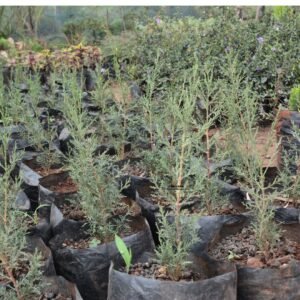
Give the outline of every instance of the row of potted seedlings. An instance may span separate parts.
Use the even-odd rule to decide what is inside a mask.
[[[51,250],[56,273],[76,284],[78,291],[74,299],[173,299],[286,299],[295,299],[299,296],[297,287],[299,271],[299,248],[297,231],[299,226],[299,210],[295,207],[274,207],[273,196],[284,187],[281,181],[272,182],[270,186],[265,185],[266,168],[261,165],[253,145],[252,119],[241,114],[241,123],[230,127],[237,142],[232,152],[233,160],[215,164],[225,149],[219,148],[218,142],[209,136],[209,130],[221,113],[221,109],[211,108],[206,86],[200,86],[196,76],[192,77],[182,91],[172,90],[167,94],[158,114],[153,110],[148,125],[149,149],[144,152],[141,158],[136,160],[132,151],[126,155],[126,132],[130,125],[124,124],[127,110],[122,107],[123,117],[121,134],[114,133],[115,140],[121,136],[121,141],[115,142],[113,146],[100,144],[104,139],[96,130],[99,119],[93,119],[89,111],[82,109],[81,92],[80,88],[67,94],[64,88],[57,99],[62,113],[51,118],[51,110],[44,106],[44,128],[41,132],[51,132],[51,127],[57,129],[53,139],[47,134],[38,139],[40,146],[30,145],[28,138],[28,128],[25,128],[27,143],[30,147],[23,147],[18,134],[10,136],[12,145],[21,144],[20,148],[39,151],[26,151],[19,166],[23,192],[21,201],[31,213],[34,219],[31,233],[40,237]],[[287,232],[279,238],[265,236],[268,226],[275,226],[274,217]],[[195,92],[201,90],[207,114],[195,116],[196,99]],[[103,110],[99,114],[103,124],[113,124],[110,119],[106,119]],[[138,169],[135,161],[147,176],[131,176]],[[121,237],[125,245],[115,244],[116,235]],[[139,99],[144,110],[149,99]],[[112,154],[117,153],[122,160],[118,162]],[[295,160],[298,154],[295,148],[292,156]],[[291,136],[297,142],[293,128]],[[296,181],[289,184],[295,190]],[[8,152],[11,159],[15,151]]]

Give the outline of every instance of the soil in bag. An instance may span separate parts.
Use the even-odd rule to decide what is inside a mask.
[[[293,208],[284,208],[280,207],[275,209],[275,220],[281,223],[282,235],[268,256],[264,255],[257,247],[254,233],[251,224],[253,217],[249,214],[243,214],[248,219],[238,228],[235,226],[229,226],[225,223],[217,235],[213,234],[210,238],[211,242],[208,248],[208,254],[212,262],[232,261],[237,265],[238,283],[237,289],[239,300],[289,300],[300,299],[299,287],[300,285],[300,229],[299,218],[300,210]]]
[[[237,274],[235,266],[229,262],[218,262],[210,258],[207,254],[207,250],[209,246],[221,233],[226,231],[228,227],[234,228],[235,232],[239,230],[248,219],[242,215],[234,216],[227,216],[208,216],[197,219],[196,224],[200,241],[193,246],[188,260],[192,262],[190,268],[193,274],[195,271],[200,280],[193,279],[193,281],[184,280],[184,277],[179,281],[171,281],[159,275],[160,279],[152,279],[134,275],[128,274],[124,272],[120,272],[118,267],[112,265],[110,269],[108,300],[125,299],[139,300],[158,299],[213,299],[232,300],[236,299],[237,289]],[[144,268],[141,274],[149,272]]]
[[[89,237],[86,231],[86,223],[72,220],[64,219],[62,213],[57,209],[51,210],[51,222],[53,225],[54,238],[50,240],[50,246],[53,251],[56,269],[59,275],[63,276],[70,281],[76,283],[84,300],[92,300],[107,299],[108,273],[111,260],[119,267],[124,263],[116,247],[114,242],[97,245],[88,244],[82,242]],[[141,216],[144,225],[135,233],[124,238],[123,239],[129,248],[131,248],[133,255],[133,262],[144,260],[148,257],[149,253],[153,253],[154,245],[152,237],[148,225]]]

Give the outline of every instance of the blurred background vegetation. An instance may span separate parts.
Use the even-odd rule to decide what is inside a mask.
[[[130,6],[123,7],[119,6],[110,7],[100,6],[65,7],[61,6],[41,7],[22,6],[24,7],[0,7],[0,56],[6,60],[20,56],[20,50],[38,52],[47,57],[48,53],[44,49],[54,50],[74,45],[95,46],[101,49],[102,64],[106,65],[109,61],[112,66],[115,57],[122,63],[122,70],[130,80],[136,80],[143,85],[153,70],[158,54],[161,67],[158,73],[159,83],[158,88],[162,88],[181,77],[182,71],[191,68],[196,59],[200,65],[212,65],[215,80],[222,78],[232,59],[237,60],[247,82],[251,82],[253,88],[265,99],[287,99],[291,88],[300,84],[300,7],[276,6],[248,6],[186,6],[158,6],[154,7]]]
[[[40,46],[56,47],[62,47],[68,44],[75,44],[81,42],[85,44],[98,44],[108,36],[116,36],[123,33],[137,30],[138,25],[144,24],[148,22],[149,18],[161,18],[165,17],[180,18],[188,16],[203,20],[224,16],[228,18],[235,16],[244,20],[257,18],[272,11],[272,7],[244,7],[234,6],[230,7],[218,6],[211,7],[199,6],[158,6],[154,7],[130,6],[123,7],[87,6],[63,6],[35,7],[32,6],[8,7],[1,6],[0,9],[0,38],[12,37],[16,40],[22,40],[33,44],[33,50],[41,48]],[[299,7],[293,7],[293,11],[298,11]],[[280,7],[278,7],[278,14],[282,13]]]

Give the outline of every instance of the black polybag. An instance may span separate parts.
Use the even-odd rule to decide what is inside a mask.
[[[289,117],[283,119],[280,125],[279,132],[279,136],[281,140],[281,157],[288,157],[288,168],[293,174],[297,174],[298,166],[296,161],[300,154],[300,135],[296,131],[300,132],[300,113],[291,111]]]
[[[192,262],[191,268],[204,275],[209,278],[194,282],[177,282],[156,280],[127,274],[118,271],[118,266],[111,265],[109,276],[108,300],[123,300],[121,299],[143,300],[162,299],[166,300],[171,299],[213,299],[232,300],[236,299],[237,287],[237,273],[235,267],[230,263],[220,263],[210,258],[207,254],[207,250],[210,244],[214,242],[219,236],[225,234],[228,227],[238,231],[244,226],[248,219],[246,216],[240,215],[235,216],[207,216],[197,219],[196,226],[200,240],[192,248],[188,260]]]
[[[191,251],[191,260],[195,263],[199,264],[204,274],[209,275],[211,281],[211,285],[204,287],[210,289],[203,297],[199,294],[194,296],[185,292],[182,299],[236,299],[231,296],[227,298],[223,295],[217,294],[211,294],[210,287],[213,287],[213,291],[217,293],[223,293],[222,281],[219,281],[219,274],[223,268],[224,275],[231,273],[226,273],[226,266],[223,261],[218,261],[208,255],[208,250],[225,237],[241,231],[246,226],[250,226],[254,216],[249,213],[239,215],[204,216],[198,219],[197,226],[200,241],[194,245]],[[289,300],[300,299],[299,295],[300,277],[300,263],[297,261],[292,261],[287,265],[279,269],[265,268],[267,269],[255,269],[242,266],[238,267],[237,278],[237,290],[238,295],[237,299],[245,300]],[[165,282],[161,282],[133,276],[118,272],[116,267],[110,269],[109,300],[120,299],[181,299],[174,286],[164,286]],[[279,207],[275,209],[275,219],[280,222],[283,230],[286,237],[293,240],[300,241],[300,235],[299,210]],[[233,281],[225,283],[232,287]]]
[[[299,295],[300,277],[300,261],[292,261],[287,265],[280,269],[272,268],[260,269],[262,268],[251,268],[243,266],[238,266],[237,271],[237,282],[238,300],[291,300],[300,299]],[[207,253],[208,249],[213,248],[216,243],[221,242],[224,237],[240,232],[242,228],[250,225],[253,220],[253,215],[249,213],[239,215],[215,216],[202,217],[197,224],[200,226],[199,236],[203,238],[195,247],[193,251],[195,255],[199,255],[203,265],[208,268],[207,272],[222,262],[209,257]],[[276,207],[274,209],[274,217],[276,221],[280,223],[281,228],[285,237],[290,240],[300,242],[300,221],[299,219],[300,209]]]
[[[61,248],[62,242],[66,239],[71,239],[78,240],[85,237],[85,226],[83,222],[64,219],[59,210],[53,204],[51,212],[51,222],[53,225],[54,238],[50,240],[49,244],[53,252],[54,259],[57,272],[68,280],[76,284],[82,296],[85,300],[92,300],[107,299],[108,274],[111,260],[118,266],[122,266],[124,263],[116,247],[114,242],[103,244],[91,248],[83,249]],[[147,222],[144,229],[135,234],[128,236],[122,239],[131,250],[133,255],[133,262],[146,260],[153,252],[154,248],[154,243]]]
[[[46,296],[49,295],[53,295],[53,297],[60,295],[69,299],[76,300],[83,300],[75,284],[69,282],[61,276],[57,276],[55,271],[53,259],[51,251],[38,236],[26,236],[26,246],[24,251],[28,253],[34,253],[38,251],[42,258],[41,263],[42,278],[38,278],[42,281],[43,286],[42,291],[42,295]],[[0,284],[0,288],[5,288],[3,289],[12,288],[7,284]]]
[[[177,282],[156,280],[127,274],[114,270],[112,264],[109,273],[108,300],[172,300],[176,299],[177,300],[205,300],[209,299],[220,300],[232,300],[236,299],[236,283],[237,279],[235,271],[230,272],[201,281],[191,282]]]
[[[154,190],[153,185],[149,179],[141,177],[133,176],[128,176],[129,180],[129,186],[121,192],[124,194],[134,199],[141,208],[142,214],[147,220],[149,224],[154,240],[156,244],[158,243],[157,224],[157,215],[159,211],[158,205],[152,203],[148,200]],[[218,188],[221,195],[228,198],[229,202],[236,208],[240,210],[242,209],[245,201],[246,196],[245,195],[246,193],[236,186],[227,183],[221,180],[215,180],[215,184]],[[122,180],[124,180],[128,177],[124,176]]]
[[[238,299],[241,300],[300,300],[300,265],[299,261],[292,261],[282,269],[259,269],[243,267],[238,268]]]
[[[39,204],[44,206],[39,209],[40,215],[47,218],[50,216],[51,204],[53,203],[58,206],[61,206],[70,202],[71,201],[76,199],[77,193],[72,191],[70,192],[60,192],[52,191],[51,188],[59,183],[64,181],[69,177],[69,173],[66,171],[60,173],[52,174],[48,175],[39,179]]]

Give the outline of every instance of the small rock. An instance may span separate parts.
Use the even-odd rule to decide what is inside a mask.
[[[297,251],[296,251],[295,247],[291,246],[289,246],[288,245],[287,250],[290,254],[296,254]]]
[[[133,82],[130,87],[130,89],[131,95],[133,99],[137,99],[141,97],[142,93],[140,88],[137,83]]]
[[[256,247],[253,245],[251,245],[251,247],[250,245],[248,249],[250,250],[248,250],[250,255],[255,255],[256,251]]]
[[[0,58],[7,59],[8,59],[8,53],[5,51],[0,51]]]
[[[278,268],[283,269],[284,269],[288,267],[288,264],[283,264]]]
[[[190,279],[192,276],[192,272],[190,271],[185,271],[184,273],[183,271],[182,278],[183,279]]]
[[[275,268],[280,267],[281,263],[277,260],[279,259],[273,259],[269,261],[269,265],[272,267],[277,267]]]
[[[70,133],[68,129],[66,128],[64,128],[61,132],[58,139],[61,141],[67,140],[70,136]]]
[[[55,295],[53,292],[49,292],[45,294],[45,297],[48,299],[52,299],[56,296]]]
[[[14,47],[15,46],[15,42],[13,38],[11,37],[10,36],[7,40],[7,41],[10,45]]]
[[[249,257],[251,258],[248,258],[247,262],[247,266],[253,268],[259,268],[263,267],[264,264],[260,261],[260,259],[253,257]]]
[[[167,279],[167,275],[165,274],[160,274],[156,277],[162,279]]]
[[[31,205],[30,200],[27,195],[26,195],[24,191],[20,190],[17,195],[15,204],[16,208],[22,211],[28,211],[30,209]]]
[[[166,275],[167,271],[166,267],[163,266],[158,269],[158,273],[161,274]]]
[[[279,258],[278,259],[281,264],[285,264],[289,262],[291,260],[291,256],[289,255],[284,256]]]

